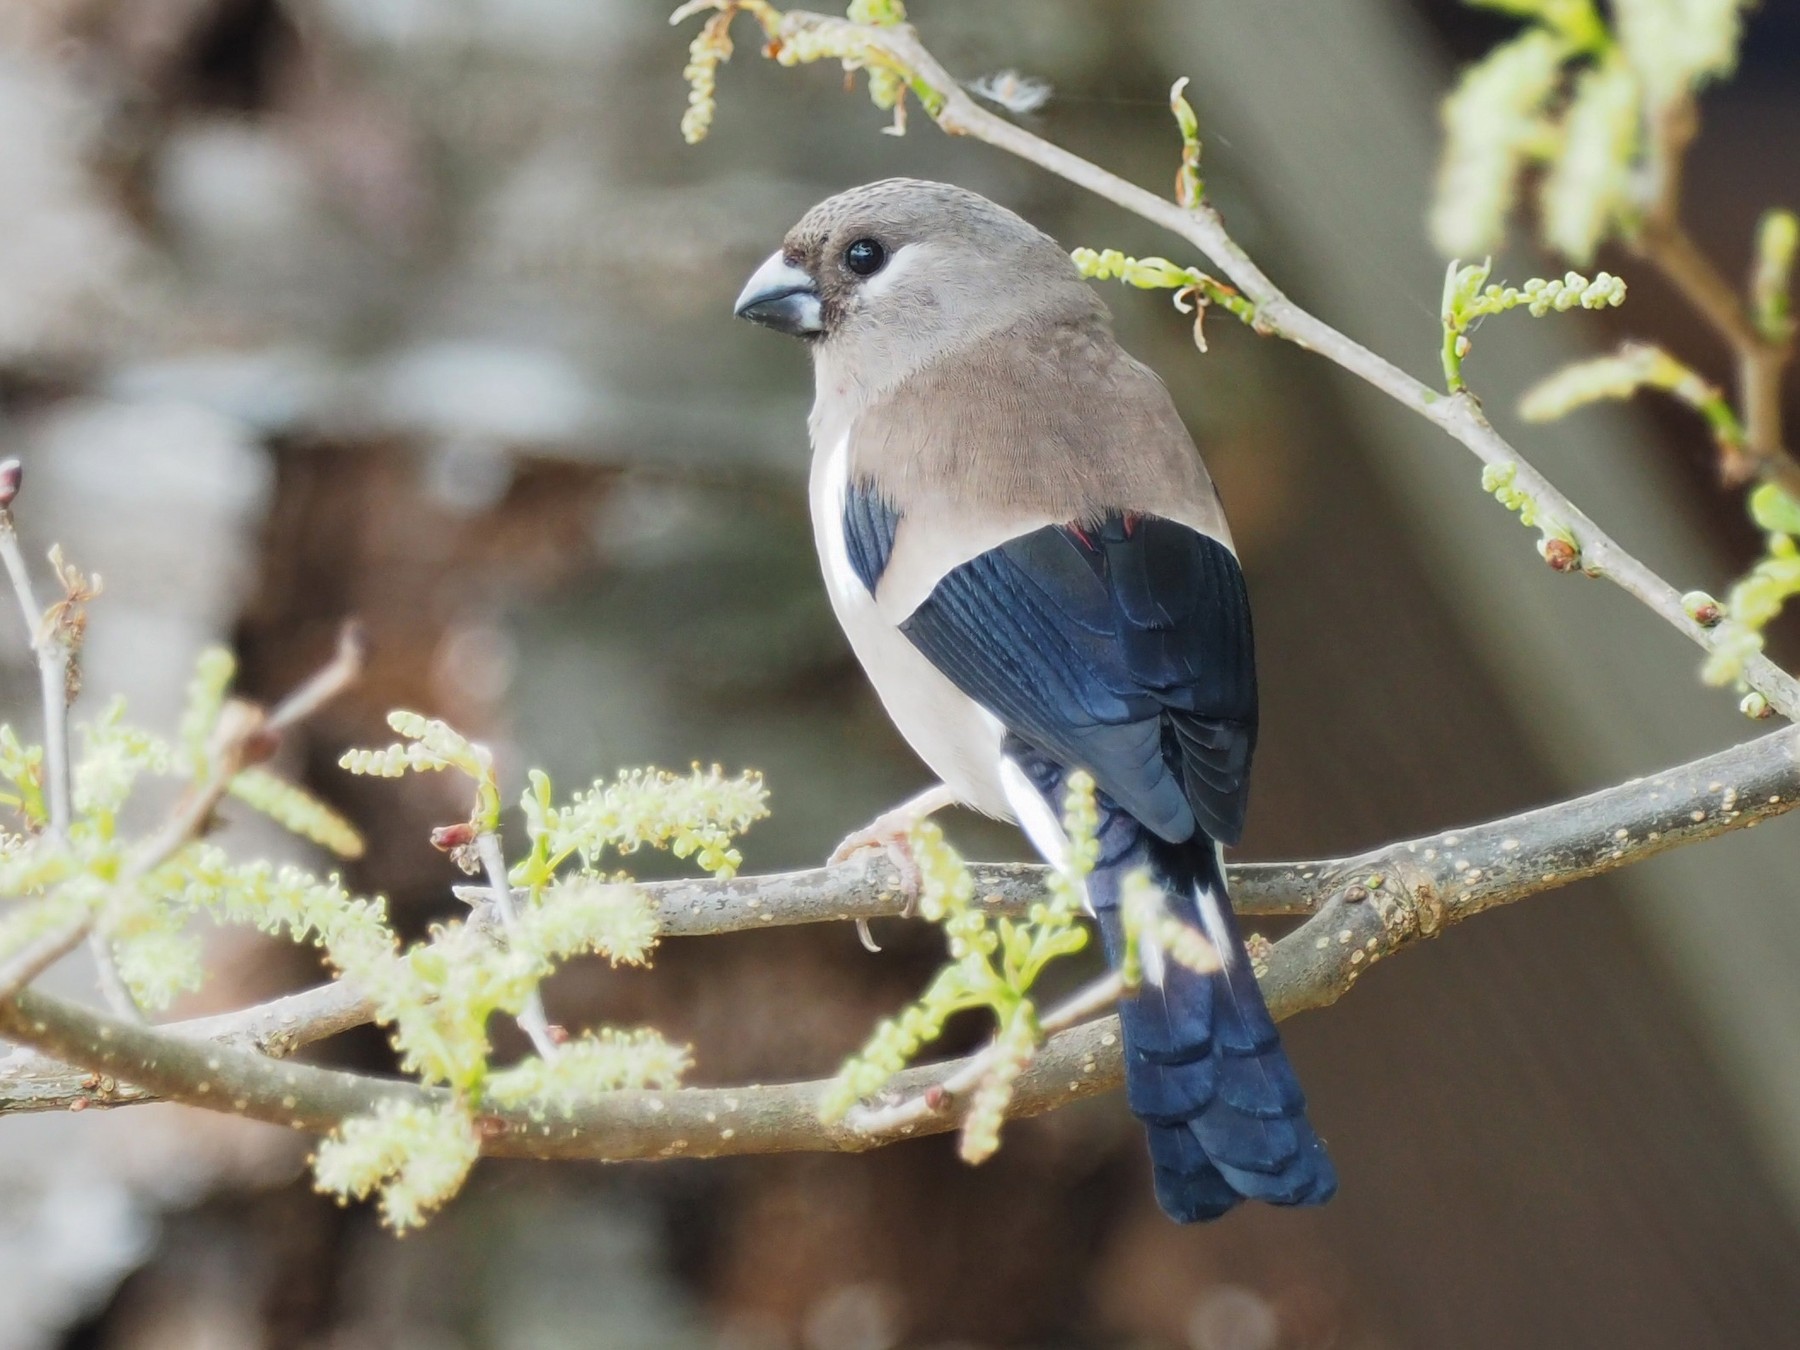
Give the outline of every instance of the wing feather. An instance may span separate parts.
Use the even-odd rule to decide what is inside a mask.
[[[1088,769],[1104,792],[1164,839],[1180,842],[1198,831],[1231,844],[1241,833],[1257,715],[1252,633],[1241,569],[1224,543],[1171,519],[1115,513],[1092,525],[1048,526],[1028,531],[952,568],[900,626],[908,638],[945,675],[1028,743],[1063,763]],[[890,507],[869,505],[872,486],[853,487],[846,501],[845,524],[855,558],[886,558],[901,517]],[[873,591],[880,574],[872,569],[863,578]]]

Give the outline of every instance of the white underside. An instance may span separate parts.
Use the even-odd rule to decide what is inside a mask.
[[[1014,759],[1002,757],[999,773],[1003,789],[1017,821],[1041,857],[1053,867],[1061,869],[1067,866],[1069,855],[1068,838],[1056,813]]]
[[[879,613],[874,600],[849,561],[843,525],[847,480],[848,437],[843,437],[814,459],[809,492],[814,531],[833,610],[890,717],[917,754],[964,803],[999,819],[1016,818],[1001,776],[1003,724],[940,673],[895,625]]]

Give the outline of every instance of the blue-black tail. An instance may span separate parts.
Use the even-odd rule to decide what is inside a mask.
[[[1204,835],[1177,845],[1158,838],[1122,812],[1107,812],[1099,863],[1087,884],[1111,959],[1117,961],[1123,932],[1118,910],[1120,883],[1132,869],[1147,866],[1175,916],[1206,934],[1220,953],[1222,970],[1203,975],[1169,960],[1160,962],[1160,983],[1147,978],[1159,964],[1151,954],[1141,991],[1120,1004],[1129,1106],[1146,1125],[1158,1203],[1172,1218],[1185,1223],[1217,1218],[1246,1198],[1282,1205],[1322,1204],[1336,1191],[1336,1172],[1305,1114],[1304,1098],[1255,979],[1226,891],[1217,849]]]

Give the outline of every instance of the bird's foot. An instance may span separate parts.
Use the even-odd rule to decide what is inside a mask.
[[[860,854],[875,850],[883,852],[898,875],[900,891],[903,898],[902,917],[913,917],[922,891],[923,876],[911,847],[911,833],[919,821],[957,800],[948,787],[940,785],[924,792],[878,817],[867,826],[848,835],[829,856],[828,866],[845,862]],[[869,931],[866,920],[858,919],[857,929],[864,946],[871,951],[880,951]]]
[[[898,873],[903,902],[901,917],[913,918],[922,889],[922,873],[912,851],[910,839],[911,828],[918,816],[897,825],[890,822],[898,813],[889,811],[870,825],[847,836],[834,851],[828,862],[834,864],[847,861],[859,854],[880,849]],[[854,920],[858,937],[865,950],[875,954],[883,950],[874,939],[866,917]]]

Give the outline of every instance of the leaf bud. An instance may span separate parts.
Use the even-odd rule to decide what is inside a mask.
[[[1579,550],[1567,540],[1550,536],[1541,541],[1539,547],[1540,552],[1547,564],[1554,570],[1560,573],[1569,573],[1579,570],[1581,564]]]
[[[1716,626],[1724,617],[1724,609],[1715,598],[1705,592],[1696,590],[1688,592],[1680,598],[1684,611],[1691,620],[1703,627],[1710,628]]]

